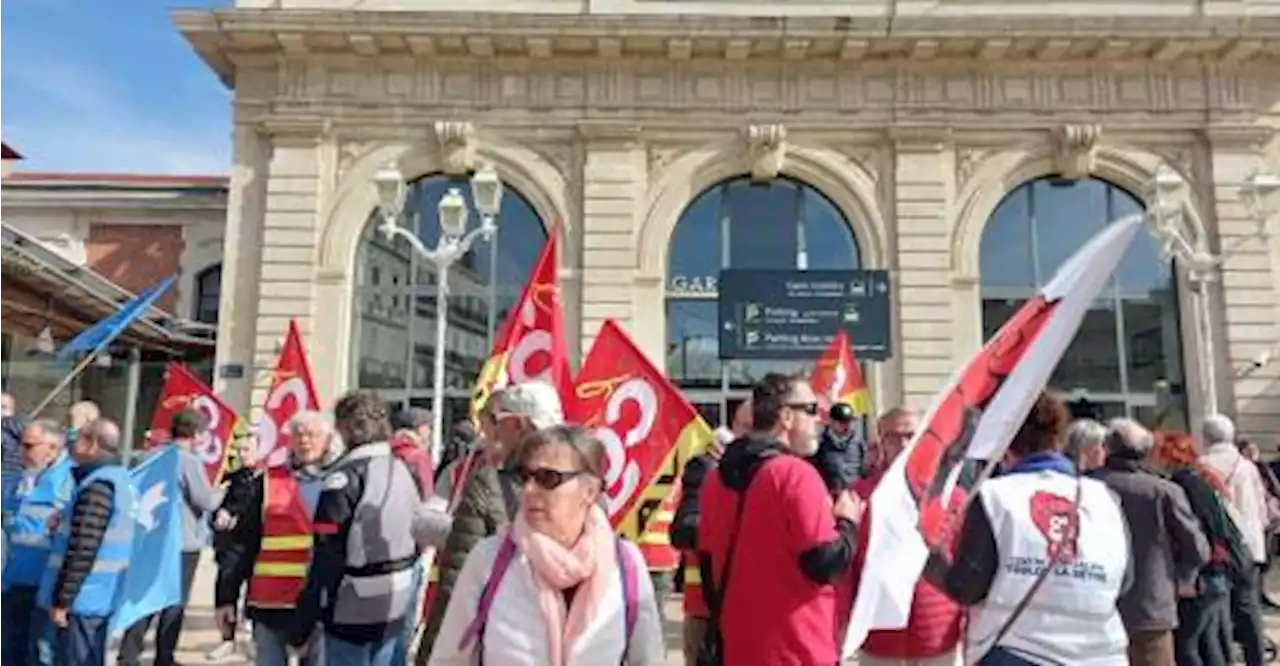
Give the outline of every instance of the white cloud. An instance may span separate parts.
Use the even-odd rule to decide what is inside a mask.
[[[194,117],[171,118],[147,108],[148,100],[130,98],[122,87],[112,85],[113,77],[94,71],[91,65],[40,58],[32,54],[19,58],[8,57],[0,73],[9,103],[3,127],[4,139],[27,157],[24,169],[113,172],[215,174],[229,171],[231,143],[224,116],[230,111],[224,94],[206,112]],[[162,97],[174,88],[158,80],[154,94]],[[19,109],[13,108],[15,87],[23,91]]]

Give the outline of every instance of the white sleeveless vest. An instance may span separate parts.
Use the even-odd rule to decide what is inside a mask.
[[[1075,558],[1055,568],[998,644],[1021,657],[1046,666],[1126,666],[1127,637],[1116,604],[1129,558],[1128,530],[1119,503],[1102,482],[1081,477],[1078,539]],[[978,491],[997,543],[1000,565],[986,600],[970,610],[965,663],[974,664],[991,649],[997,633],[1029,591],[1048,560],[1049,534],[1058,539],[1068,525],[1077,490],[1077,478],[1052,471],[1017,473],[986,481]]]

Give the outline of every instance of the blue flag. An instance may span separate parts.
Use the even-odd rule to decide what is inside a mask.
[[[66,344],[56,355],[56,360],[61,362],[73,359],[77,353],[90,353],[108,344],[140,317],[172,286],[176,279],[176,275],[167,278],[157,285],[139,294],[115,312],[82,332]]]
[[[111,619],[111,634],[121,633],[140,620],[168,607],[182,604],[182,529],[179,452],[176,447],[170,446],[150,456],[138,467],[130,472],[135,492],[133,549],[129,567],[125,572],[119,594],[120,604]]]

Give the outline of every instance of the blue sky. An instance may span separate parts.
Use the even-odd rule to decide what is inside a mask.
[[[23,170],[207,174],[227,173],[230,159],[230,95],[172,25],[171,10],[228,6],[230,0],[4,0],[0,39],[0,136],[27,159],[19,166]]]

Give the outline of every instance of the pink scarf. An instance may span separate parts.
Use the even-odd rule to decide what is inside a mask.
[[[531,530],[521,513],[512,526],[512,537],[521,552],[527,556],[538,593],[538,600],[547,625],[550,662],[553,666],[564,666],[577,638],[581,635],[612,580],[616,580],[617,564],[613,542],[614,536],[605,512],[594,506],[585,524],[584,534],[571,549],[567,549],[551,538]],[[567,608],[563,591],[578,587],[573,596],[571,607]]]

